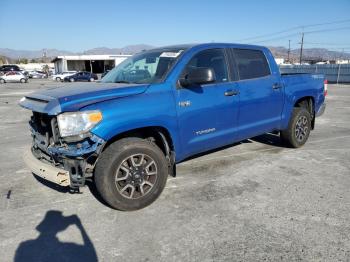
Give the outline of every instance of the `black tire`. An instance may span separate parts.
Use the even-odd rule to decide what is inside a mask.
[[[3,79],[0,79],[0,83],[3,84],[7,82]]]
[[[23,78],[21,79],[20,80],[21,83],[25,83],[27,81]]]
[[[57,82],[61,82],[62,81],[60,77],[56,77],[56,79],[55,79]]]
[[[141,209],[149,205],[157,199],[163,190],[166,184],[168,173],[168,167],[166,159],[160,148],[150,141],[138,138],[125,138],[111,144],[102,154],[97,163],[95,170],[94,178],[97,190],[104,200],[112,207],[119,210],[128,211]],[[139,162],[137,168],[129,162],[135,162],[136,158]],[[135,178],[139,174],[143,176],[137,182]],[[152,186],[148,185],[147,182],[154,185]]]
[[[281,139],[289,146],[293,148],[298,148],[304,145],[306,142],[309,136],[311,129],[311,117],[310,112],[306,109],[302,107],[298,107],[293,109],[292,115],[287,129],[281,131]]]
[[[94,82],[96,80],[94,78],[90,78],[89,80],[90,82]]]
[[[69,80],[70,82],[74,82],[76,80],[74,78],[70,78]]]

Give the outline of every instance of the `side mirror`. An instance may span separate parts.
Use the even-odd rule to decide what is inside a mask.
[[[216,79],[214,70],[211,68],[203,67],[199,67],[201,68],[197,68],[191,69],[185,77],[180,79],[179,80],[181,86],[186,87],[195,84],[199,85],[202,84],[206,84],[215,82]]]

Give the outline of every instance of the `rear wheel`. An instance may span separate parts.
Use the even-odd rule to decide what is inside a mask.
[[[74,82],[76,80],[73,78],[68,79],[71,81],[69,82]]]
[[[311,129],[311,117],[310,112],[306,109],[302,107],[298,107],[293,109],[292,117],[291,118],[287,129],[282,131],[281,132],[281,137],[284,142],[289,146],[295,148],[301,147],[301,146],[305,144],[309,136]]]
[[[62,81],[61,80],[61,78],[60,77],[56,77],[55,81],[56,80],[58,82]]]
[[[4,79],[0,79],[0,83],[3,84],[5,83],[5,80]]]
[[[20,80],[21,83],[25,83],[27,81],[23,78],[21,79]]]
[[[94,78],[90,78],[90,82],[93,82],[95,79]]]
[[[168,171],[167,162],[163,153],[156,145],[149,141],[138,138],[124,138],[110,145],[102,154],[96,166],[95,173],[95,181],[97,190],[105,201],[113,208],[127,211],[140,209],[146,207],[156,200],[163,190],[167,181]]]

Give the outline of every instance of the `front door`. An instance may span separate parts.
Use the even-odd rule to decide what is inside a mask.
[[[182,149],[186,154],[186,156],[206,151],[221,146],[226,145],[234,141],[238,109],[238,97],[233,89],[234,84],[229,82],[229,78],[226,55],[224,49],[208,49],[200,52],[194,55],[183,71],[181,77],[185,77],[186,73],[192,68],[199,67],[208,67],[213,69],[215,73],[216,79],[214,83],[199,85],[188,86],[184,88],[177,88],[176,99],[180,134]]]

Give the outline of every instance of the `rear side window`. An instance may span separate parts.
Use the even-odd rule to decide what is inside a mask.
[[[255,50],[241,49],[233,49],[235,60],[238,68],[239,76],[240,80],[257,78],[266,76],[270,74],[270,70],[265,56],[262,51]]]

